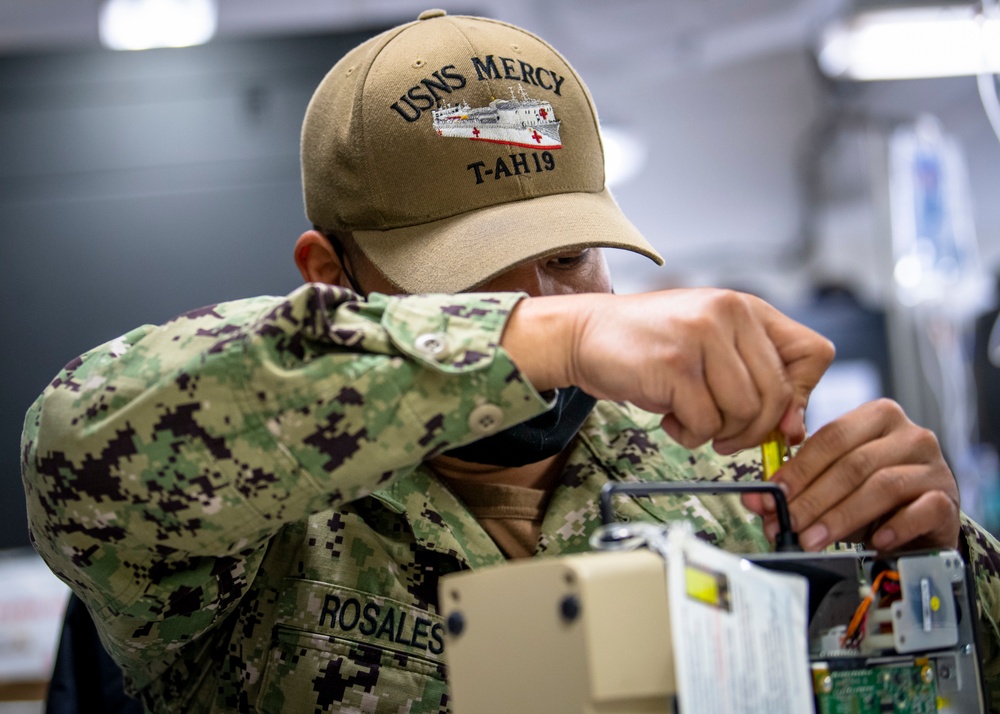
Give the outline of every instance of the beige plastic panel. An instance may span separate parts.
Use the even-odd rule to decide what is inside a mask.
[[[461,634],[446,638],[446,653],[455,714],[484,714],[488,712],[613,714],[671,712],[675,687],[667,601],[665,564],[660,557],[644,550],[624,553],[593,553],[555,559],[512,562],[500,567],[450,575],[441,580],[440,602],[445,619],[459,611],[465,624]],[[560,609],[566,597],[575,597],[580,607],[578,617],[567,621]]]

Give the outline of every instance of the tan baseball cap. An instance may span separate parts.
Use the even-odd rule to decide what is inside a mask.
[[[523,262],[549,254],[589,247],[625,248],[662,263],[662,258],[622,213],[605,186],[603,154],[595,107],[586,87],[568,62],[542,39],[511,25],[486,18],[447,15],[443,10],[427,10],[417,20],[382,33],[349,52],[324,78],[308,106],[302,132],[301,152],[306,215],[314,225],[351,233],[365,254],[394,283],[408,293],[457,292],[471,289]]]

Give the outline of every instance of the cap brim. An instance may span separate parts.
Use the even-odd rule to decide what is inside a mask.
[[[662,266],[664,260],[623,214],[607,189],[597,193],[564,193],[510,202],[419,225],[383,231],[354,231],[354,238],[365,254],[386,277],[406,293],[457,293],[477,287],[512,268],[531,259],[564,251],[593,247],[619,248],[642,254]]]

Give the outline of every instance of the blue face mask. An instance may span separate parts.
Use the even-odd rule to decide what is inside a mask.
[[[558,389],[556,403],[550,410],[529,420],[471,443],[442,453],[467,462],[508,467],[522,466],[544,460],[561,452],[568,446],[590,414],[597,400],[576,387]]]

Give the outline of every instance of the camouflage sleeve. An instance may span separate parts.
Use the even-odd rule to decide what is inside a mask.
[[[175,613],[187,615],[189,633],[164,633],[164,639],[189,639],[213,624],[245,591],[263,554],[262,544],[285,524],[382,487],[392,474],[446,447],[468,442],[487,433],[476,420],[485,406],[496,430],[536,415],[548,406],[498,346],[502,329],[520,294],[389,297],[375,294],[362,303],[349,290],[308,284],[285,298],[259,298],[218,305],[188,313],[160,327],[142,327],[89,352],[67,365],[29,410],[22,439],[22,469],[32,539],[49,565],[78,591],[96,613],[134,627],[155,627]],[[127,646],[129,628],[120,623],[120,645]]]
[[[1000,626],[1000,550],[1000,542],[976,523],[963,514],[960,543],[963,554],[970,569],[975,589],[981,638],[981,658],[989,711],[1000,711]]]

